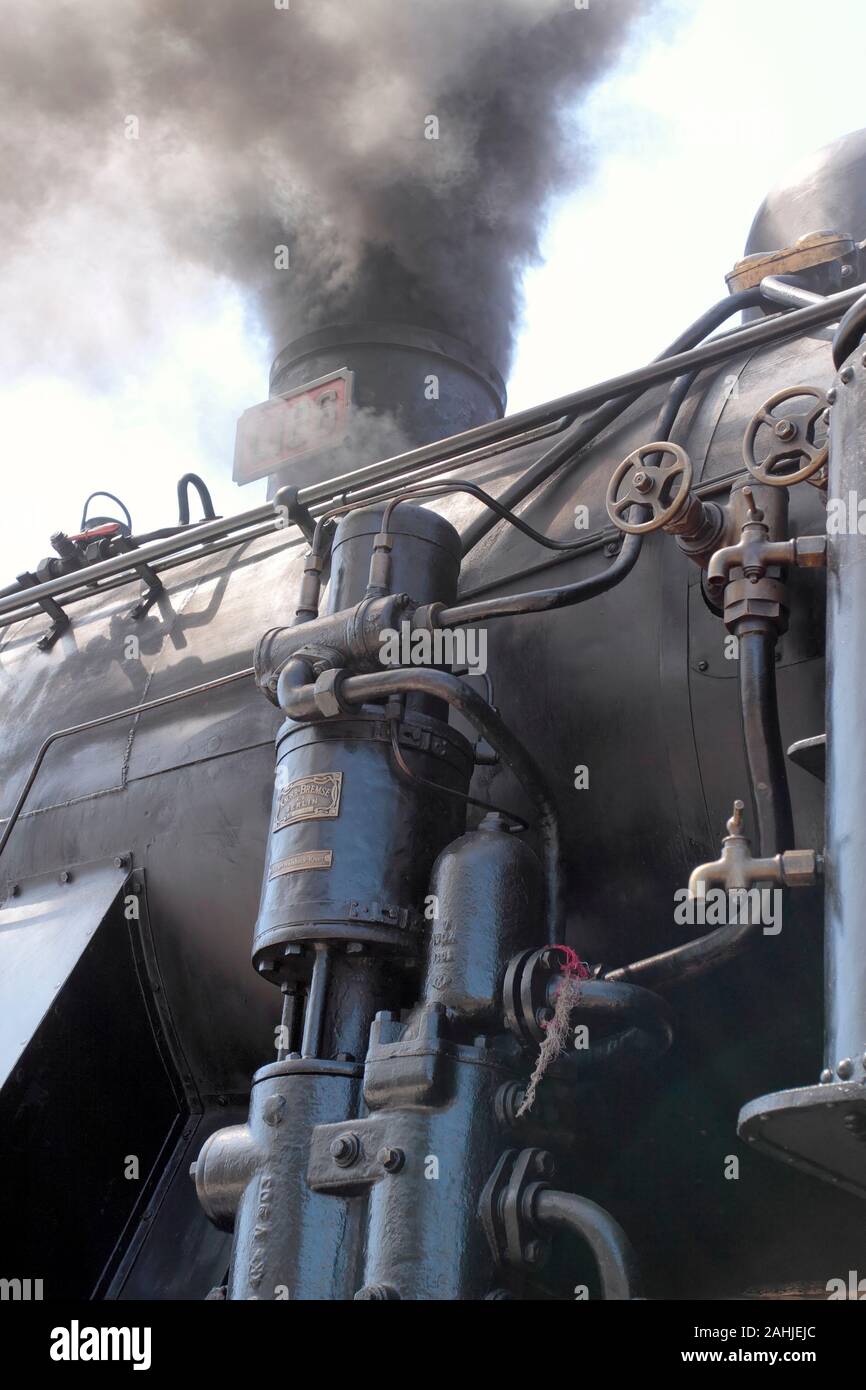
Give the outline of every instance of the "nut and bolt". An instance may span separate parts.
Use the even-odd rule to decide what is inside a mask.
[[[336,1164],[341,1167],[351,1167],[357,1160],[360,1153],[360,1142],[357,1136],[350,1132],[346,1132],[333,1139],[329,1146],[330,1153]]]
[[[384,1146],[377,1152],[377,1160],[385,1170],[390,1173],[397,1173],[403,1166],[405,1161],[405,1157],[404,1153],[401,1149],[389,1146]]]
[[[652,478],[643,471],[639,470],[634,474],[633,485],[640,493],[645,494],[652,490],[653,484]]]
[[[709,662],[705,659],[701,659],[697,664],[698,671],[702,672],[706,672],[709,668]]]
[[[555,1161],[552,1154],[546,1151],[540,1151],[535,1155],[534,1162],[535,1171],[538,1177],[548,1180],[552,1179],[555,1174]]]
[[[776,423],[774,429],[774,433],[780,440],[785,441],[789,440],[795,436],[797,432],[797,428],[793,421],[784,417]]]

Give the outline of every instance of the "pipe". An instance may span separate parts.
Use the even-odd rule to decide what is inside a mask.
[[[386,672],[344,677],[336,686],[340,702],[347,706],[385,700],[395,695],[417,693],[443,700],[467,719],[499,753],[521,783],[537,810],[545,886],[548,941],[552,943],[563,939],[564,910],[561,865],[561,837],[556,808],[541,771],[529,753],[497,713],[464,681],[446,672],[424,668],[398,668]],[[282,707],[289,718],[300,722],[320,720],[323,716],[316,702],[315,686],[309,686],[279,692],[284,698]]]
[[[595,439],[598,435],[640,398],[642,389],[628,395],[606,402],[591,415],[581,420],[502,494],[500,502],[511,509],[543,483],[562,463],[566,462]],[[675,354],[695,346],[716,328],[739,311],[758,306],[762,298],[760,288],[752,288],[727,297],[713,306],[682,333],[654,362],[660,362]],[[495,520],[483,514],[470,523],[463,536],[463,552],[466,556],[496,524]],[[656,434],[659,439],[668,437],[665,430]],[[689,379],[689,385],[694,378],[694,373]]]
[[[726,924],[696,940],[604,973],[603,980],[637,984],[651,991],[692,981],[739,955],[759,929],[758,925],[746,921]]]
[[[441,611],[438,616],[438,627],[452,627],[467,623],[476,623],[500,616],[512,616],[552,610],[571,606],[595,597],[616,586],[631,572],[640,554],[643,536],[630,534],[626,538],[616,560],[604,571],[567,585],[459,605]]]
[[[812,291],[796,286],[776,276],[767,276],[760,282],[760,292],[767,299],[782,305],[787,308],[800,308],[823,302],[826,297]]]
[[[824,1068],[839,1082],[864,1081],[866,1050],[866,816],[862,810],[866,780],[866,721],[862,712],[866,682],[866,535],[855,526],[828,535],[827,593],[826,796],[824,930],[825,964],[825,1033]],[[866,429],[866,372],[860,359],[866,347],[862,338],[863,328],[855,322],[847,327],[842,350],[847,349],[852,370],[846,381],[835,380],[837,395],[831,414],[828,497],[845,499],[863,497]],[[866,1145],[859,1146],[866,1157]]]
[[[758,619],[746,619],[748,630],[738,629],[739,682],[744,744],[760,855],[773,856],[794,846],[792,809],[778,714],[775,659],[777,636],[775,627]]]
[[[773,315],[712,339],[707,343],[545,403],[408,452],[301,489],[297,499],[307,507],[334,498],[361,485],[409,473],[428,461],[449,459],[466,449],[494,443],[510,438],[513,434],[601,405],[615,397],[663,383],[690,370],[717,365],[734,353],[745,352],[835,321],[864,294],[865,286],[861,284],[827,297],[823,302],[800,310]]]
[[[653,992],[627,983],[606,979],[581,981],[576,1002],[570,1013],[570,1023],[587,1023],[591,1037],[597,1024],[602,1030],[616,1026],[620,1030],[591,1043],[588,1047],[569,1050],[567,1057],[568,1073],[579,1080],[595,1082],[639,1065],[655,1061],[667,1052],[673,1039],[673,1030],[666,1002]],[[548,988],[548,1005],[554,1008],[565,977],[557,976],[552,979]]]
[[[180,526],[188,526],[190,521],[189,500],[189,489],[191,485],[196,491],[202,507],[202,517],[204,521],[216,520],[216,515],[209,489],[203,480],[196,473],[188,472],[179,479],[177,486],[178,508],[179,513],[178,520]]]
[[[550,402],[473,429],[300,490],[297,501],[308,508],[363,487],[413,473],[429,462],[444,464],[468,450],[497,445],[528,429],[535,429],[623,395],[673,379],[689,370],[716,365],[732,354],[762,346],[834,321],[863,295],[864,285],[858,285],[802,310],[772,316],[719,337],[703,345]],[[101,561],[70,577],[62,577],[36,586],[21,597],[10,595],[0,599],[0,616],[18,610],[24,598],[27,605],[80,586],[84,574],[89,583],[213,539],[268,521],[275,530],[281,519],[270,502],[234,516],[190,528],[180,537],[172,537],[141,547],[129,554]]]
[[[532,1216],[537,1225],[552,1230],[564,1230],[577,1237],[589,1246],[597,1266],[603,1299],[613,1301],[627,1301],[641,1297],[640,1275],[636,1254],[623,1228],[604,1208],[582,1196],[539,1186],[532,1203]]]
[[[315,956],[304,1020],[301,1053],[302,1058],[319,1058],[321,1054],[331,961],[331,949],[326,943],[315,943]]]
[[[180,534],[147,544],[91,565],[68,576],[61,576],[28,589],[23,596],[27,604],[77,588],[85,581],[90,584],[103,578],[167,556],[201,543],[262,522],[270,521],[272,529],[276,529],[281,519],[271,503],[267,503],[231,518],[219,519],[189,528]],[[0,615],[14,611],[23,600],[8,596],[0,601]]]
[[[628,534],[616,560],[606,570],[568,585],[462,604],[443,611],[438,615],[438,626],[445,627],[482,621],[499,616],[511,616],[572,606],[602,594],[619,584],[632,570],[641,552],[643,535]],[[680,409],[695,379],[696,372],[689,372],[675,379],[670,388],[658,416],[655,430],[658,440],[668,439]],[[633,509],[632,520],[646,515],[647,508]]]

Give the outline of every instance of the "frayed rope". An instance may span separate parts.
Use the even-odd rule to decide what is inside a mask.
[[[515,1115],[520,1118],[531,1110],[538,1086],[546,1071],[565,1049],[569,1032],[569,1023],[571,1012],[577,1003],[580,995],[580,982],[590,977],[589,969],[571,947],[557,944],[551,948],[563,953],[562,982],[556,1001],[553,1018],[547,1023],[542,1024],[545,1034],[534,1069],[522,1101]]]

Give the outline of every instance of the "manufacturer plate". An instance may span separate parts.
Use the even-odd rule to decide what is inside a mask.
[[[342,773],[316,774],[290,782],[280,790],[273,827],[274,832],[296,823],[308,820],[336,818],[339,814],[342,782]]]
[[[331,867],[333,860],[332,850],[302,852],[276,861],[271,865],[268,875],[269,880],[303,870],[314,869],[326,869]]]

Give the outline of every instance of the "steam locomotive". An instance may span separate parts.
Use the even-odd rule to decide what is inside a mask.
[[[860,1200],[866,1193],[866,826],[860,811],[866,762],[866,541],[857,523],[866,434],[866,130],[835,143],[763,203],[724,297],[649,366],[509,417],[497,369],[440,330],[394,322],[338,324],[286,346],[273,363],[269,401],[240,422],[238,477],[269,476],[269,500],[229,518],[216,517],[200,479],[181,480],[179,521],[145,537],[112,513],[52,537],[53,553],[0,596],[2,815],[0,937],[4,1278],[41,1281],[45,1299],[390,1300],[824,1298],[866,1260]],[[384,460],[365,455],[355,421],[395,419],[411,447]],[[197,489],[206,515],[190,521],[189,488]]]

